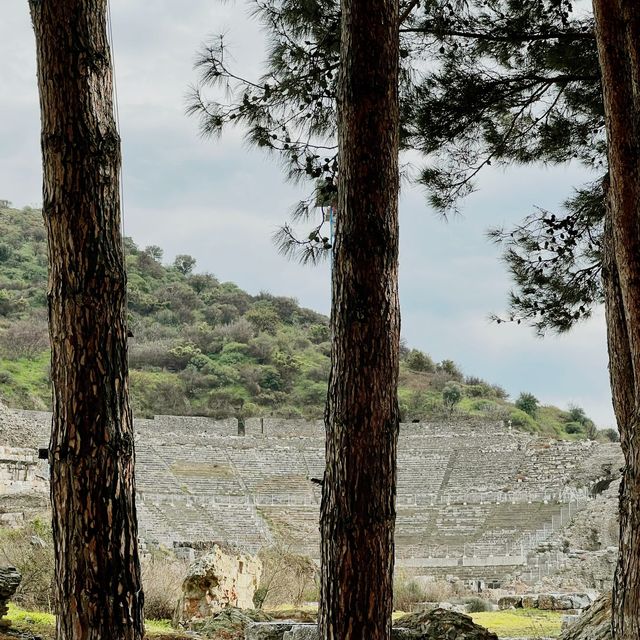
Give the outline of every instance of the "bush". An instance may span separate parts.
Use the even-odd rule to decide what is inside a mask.
[[[50,612],[54,610],[53,596],[54,554],[51,530],[50,526],[38,520],[35,520],[22,529],[0,529],[0,556],[4,562],[16,567],[22,576],[22,580],[12,600],[18,605],[28,609]]]
[[[149,556],[143,556],[141,560],[142,580],[145,598],[144,607],[145,617],[149,619],[172,619],[181,596],[182,586],[187,570],[187,563],[178,559],[167,553],[156,552]]]
[[[244,318],[240,318],[217,328],[217,332],[224,341],[246,344],[254,337],[255,331],[251,323]]]
[[[491,388],[495,397],[498,399],[506,400],[509,396],[509,395],[506,390],[502,387],[496,384],[492,384]]]
[[[412,611],[414,605],[428,600],[424,586],[414,578],[410,578],[403,571],[397,571],[394,577],[393,594],[393,606],[394,610],[408,612]]]
[[[303,405],[312,404],[321,404],[325,402],[327,395],[327,383],[317,382],[319,383],[309,383],[305,384],[304,389],[296,395],[302,401]]]
[[[0,243],[0,263],[7,262],[11,256],[13,252],[12,248],[8,244],[4,243]]]
[[[462,372],[458,367],[455,362],[449,359],[441,361],[437,366],[435,370],[440,371],[447,373],[453,380],[460,382],[463,380],[463,376]]]
[[[520,410],[526,413],[533,418],[536,416],[538,408],[539,402],[537,398],[531,393],[523,392],[518,397],[515,402],[515,406]]]
[[[195,325],[183,327],[180,332],[182,339],[186,342],[192,343],[197,347],[205,354],[216,354],[221,350],[223,341],[220,337],[219,332],[205,322],[200,322]]]
[[[160,339],[139,344],[134,342],[130,345],[129,354],[129,365],[132,369],[157,368],[183,368],[188,363],[188,359],[181,358],[179,367],[174,356],[171,352],[176,343],[172,340]]]
[[[262,331],[274,335],[281,320],[278,313],[270,301],[262,300],[254,304],[254,306],[245,314],[244,318],[253,326],[256,331]]]
[[[329,340],[330,336],[330,330],[328,326],[323,324],[314,324],[309,329],[309,337],[311,341],[315,344],[319,344]]]
[[[430,386],[433,390],[441,392],[448,383],[455,382],[455,378],[453,378],[450,374],[443,370],[437,370],[431,379]]]
[[[258,555],[263,564],[263,571],[260,584],[254,595],[254,603],[257,609],[266,605],[273,606],[285,604],[299,606],[309,597],[317,594],[317,569],[311,558],[289,552],[284,546],[279,545],[261,550]]]
[[[565,425],[565,429],[566,433],[571,434],[583,434],[583,425],[578,422],[570,422]]]
[[[432,359],[426,354],[416,349],[412,349],[406,357],[406,362],[407,366],[411,371],[422,372],[435,372],[435,365]]]
[[[218,358],[218,363],[224,365],[235,365],[247,362],[249,358],[249,349],[246,344],[233,342],[225,344]]]
[[[598,432],[602,439],[606,441],[613,442],[620,442],[620,437],[619,432],[615,429],[611,428],[607,428]]]
[[[479,597],[470,597],[462,599],[462,602],[466,607],[468,613],[487,612],[493,610],[491,603]]]
[[[260,364],[269,364],[271,361],[271,357],[274,350],[275,344],[273,340],[269,335],[263,333],[250,340],[249,345],[249,355],[254,358]]]
[[[451,583],[443,580],[429,581],[424,585],[425,601],[433,602],[451,601],[454,597],[464,595],[468,592],[461,583]]]
[[[327,383],[329,376],[330,362],[326,361],[320,365],[312,367],[306,371],[306,378],[314,382],[322,382]]]
[[[588,419],[584,411],[581,407],[574,405],[570,405],[568,413],[569,413],[570,421],[576,423],[584,424],[584,422]]]
[[[442,392],[442,396],[444,405],[452,412],[456,404],[461,400],[462,396],[462,389],[460,385],[456,383],[450,383],[445,386]]]
[[[174,268],[182,274],[185,275],[189,275],[193,270],[196,264],[196,259],[189,255],[185,254],[177,255],[173,263]]]
[[[531,433],[538,431],[538,426],[531,416],[527,413],[519,409],[514,409],[509,414],[509,419],[513,426],[522,428]]]
[[[195,357],[202,355],[200,349],[191,343],[183,343],[171,348],[168,353],[171,359],[167,367],[175,371],[179,371],[185,368]],[[205,361],[202,365],[203,367],[206,363]]]

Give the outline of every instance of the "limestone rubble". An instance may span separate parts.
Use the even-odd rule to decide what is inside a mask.
[[[178,623],[189,623],[215,615],[227,607],[236,607],[242,609],[253,609],[253,596],[258,586],[262,572],[262,563],[258,558],[247,554],[240,554],[215,544],[211,551],[201,557],[190,566],[182,587],[183,592],[177,611]]]

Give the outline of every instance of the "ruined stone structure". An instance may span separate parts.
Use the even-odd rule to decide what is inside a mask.
[[[182,596],[176,612],[177,623],[191,623],[197,619],[203,619],[216,614],[227,607],[235,607],[243,609],[250,609],[254,608],[253,597],[258,586],[262,572],[262,564],[258,558],[224,549],[217,544],[212,549],[190,566],[182,588]]]
[[[561,441],[534,437],[505,427],[502,423],[466,422],[455,424],[401,424],[399,447],[398,512],[396,540],[397,564],[412,572],[442,577],[453,575],[466,580],[491,583],[538,568],[537,549],[591,502],[591,488],[623,464],[619,445]],[[324,448],[323,423],[252,418],[244,420],[244,436],[238,434],[238,422],[233,419],[218,421],[196,417],[158,416],[154,419],[136,419],[137,489],[141,539],[147,544],[199,546],[218,541],[251,553],[280,540],[292,551],[318,558],[318,519]],[[47,442],[49,415],[33,412],[21,412],[30,425],[39,425],[39,441],[29,443],[34,448]],[[33,479],[39,474],[37,463],[26,474]]]

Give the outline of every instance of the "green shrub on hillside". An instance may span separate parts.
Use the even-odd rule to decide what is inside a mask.
[[[432,359],[426,354],[416,349],[412,349],[407,355],[405,359],[406,364],[409,370],[419,372],[435,372],[435,365]]]
[[[515,402],[515,406],[520,410],[526,413],[533,418],[535,418],[538,408],[539,402],[537,398],[531,393],[523,392],[518,397]]]
[[[462,395],[462,388],[459,384],[453,383],[448,383],[444,388],[442,392],[442,397],[444,405],[450,411],[452,411],[456,404],[461,401]]]
[[[512,426],[529,432],[534,433],[538,431],[537,424],[531,415],[518,408],[514,408],[509,413],[508,421],[509,419]]]

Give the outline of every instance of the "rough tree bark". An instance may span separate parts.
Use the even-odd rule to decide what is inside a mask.
[[[342,0],[341,66],[338,111],[340,173],[337,222],[333,261],[332,340],[332,361],[326,415],[326,465],[321,510],[321,604],[319,624],[323,640],[388,640],[391,626],[398,422],[397,392],[400,321],[397,284],[398,238],[398,0]]]
[[[602,72],[608,146],[607,213],[603,267],[612,394],[625,460],[625,466],[620,492],[620,545],[613,591],[612,631],[615,640],[638,640],[640,636],[640,5],[634,0],[593,0],[600,64]]]
[[[111,59],[106,34],[106,0],[29,0],[36,40],[42,128],[43,172],[43,213],[48,234],[49,266],[49,321],[52,352],[53,418],[49,457],[56,564],[57,639],[62,640],[136,640],[143,637],[142,604],[134,490],[134,459],[132,417],[128,397],[126,282],[121,234],[119,187],[120,143],[113,116]]]

